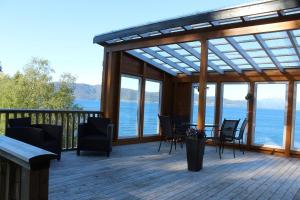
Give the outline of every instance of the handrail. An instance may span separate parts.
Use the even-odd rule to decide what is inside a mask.
[[[63,127],[62,146],[62,150],[73,150],[77,148],[77,144],[78,124],[86,122],[88,117],[99,117],[103,116],[103,113],[99,111],[72,110],[62,110],[40,109],[0,109],[0,132],[5,133],[8,126],[8,119],[24,117],[30,117],[32,121],[32,124],[40,124],[59,125]]]
[[[50,164],[50,160],[55,159],[56,155],[52,153],[22,142],[13,139],[5,136],[0,136],[0,199],[12,199],[29,200],[48,199],[49,168]]]

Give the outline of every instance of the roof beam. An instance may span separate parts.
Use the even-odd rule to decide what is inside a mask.
[[[258,65],[246,52],[234,38],[223,38],[228,41],[228,43],[232,45],[233,48],[245,59],[256,71],[261,73],[262,71],[262,70]]]
[[[293,33],[292,31],[287,31],[288,36],[292,44],[297,56],[300,62],[300,53],[298,47],[296,38]]]
[[[189,60],[183,56],[179,54],[179,53],[167,46],[159,46],[159,48],[163,50],[169,54],[173,56],[179,60],[186,64],[197,71],[199,71],[199,66],[198,66],[193,62]]]
[[[234,63],[229,59],[218,49],[210,43],[208,43],[208,47],[210,51],[211,51],[215,54],[229,66],[238,73],[242,73],[242,70]]]
[[[154,51],[149,48],[143,48],[142,50],[147,53],[156,58],[160,60],[166,64],[171,65],[169,66],[173,67],[178,70],[188,75],[191,75],[191,72],[178,65],[179,64],[175,63],[161,55],[155,51]]]
[[[262,35],[254,35],[255,38],[259,44],[269,57],[275,66],[282,72],[284,72],[284,68],[282,67],[280,63],[276,58],[272,51],[270,50],[265,42],[261,36]]]
[[[201,57],[201,53],[198,52],[193,48],[187,44],[185,43],[179,43],[178,45],[184,49],[192,55],[199,59],[200,61]],[[210,67],[217,72],[221,74],[225,74],[223,73],[225,72],[216,65],[210,61],[208,59],[208,66]]]
[[[240,17],[270,12],[286,9],[292,8],[299,7],[299,1],[293,0],[269,0],[267,1],[254,2],[234,7],[228,8],[223,9],[210,12],[204,12],[189,16],[168,20],[163,21],[141,26],[129,28],[99,35],[94,38],[94,42],[99,44],[104,42],[110,40],[117,38],[121,38],[133,35],[162,30],[177,27],[183,27],[187,25],[197,24],[202,23],[219,20]]]
[[[130,50],[128,51],[127,52],[127,53],[133,56],[138,58],[143,61],[152,65],[163,71],[172,75],[175,76],[177,75],[177,73],[173,71],[168,68],[167,68],[160,64],[141,54],[134,51],[135,50]]]

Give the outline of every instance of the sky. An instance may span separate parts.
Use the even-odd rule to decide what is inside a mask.
[[[41,0],[0,0],[0,60],[2,64],[3,71],[9,74],[13,74],[17,71],[22,69],[33,57],[48,59],[56,73],[53,80],[57,80],[62,73],[71,73],[76,76],[78,83],[97,84],[101,84],[102,67],[103,57],[103,48],[98,45],[92,43],[94,36],[103,33],[124,28],[176,17],[214,9],[217,9],[249,2],[249,0],[212,0],[208,1],[190,0],[181,1],[177,0],[122,0],[124,1],[116,0],[105,1],[97,0],[53,0],[49,1]]]

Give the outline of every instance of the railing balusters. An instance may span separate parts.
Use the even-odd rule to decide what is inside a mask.
[[[88,117],[101,117],[103,113],[96,111],[76,111],[54,110],[30,110],[4,109],[0,109],[0,134],[5,132],[8,126],[8,120],[13,118],[26,117],[30,117],[32,120],[32,124],[39,124],[41,123],[46,124],[50,124],[61,125],[63,128],[62,148],[66,150],[76,149],[77,145],[78,125],[81,123],[86,123]],[[1,185],[1,176],[0,178],[0,187]]]

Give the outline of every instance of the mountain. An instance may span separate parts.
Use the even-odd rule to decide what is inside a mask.
[[[95,100],[99,100],[101,95],[101,85],[92,85],[79,83],[78,85],[78,82],[75,86],[74,95],[75,95],[75,99]]]

